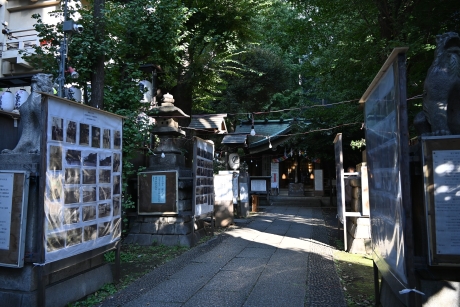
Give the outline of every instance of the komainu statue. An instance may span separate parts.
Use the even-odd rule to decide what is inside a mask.
[[[41,118],[41,105],[42,97],[38,92],[53,94],[53,83],[51,74],[46,74],[40,73],[33,76],[31,80],[31,93],[25,103],[21,105],[19,110],[23,127],[22,133],[17,145],[13,150],[5,149],[1,152],[4,154],[36,154],[40,153],[40,145],[43,126]]]
[[[423,104],[423,111],[417,114],[414,120],[414,124],[418,133],[422,135],[437,135],[460,134],[460,38],[458,34],[453,32],[448,32],[436,37],[437,44],[434,61],[429,69],[424,83]]]

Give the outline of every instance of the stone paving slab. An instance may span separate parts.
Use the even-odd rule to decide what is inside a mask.
[[[320,208],[310,208],[282,206],[266,206],[264,211],[252,216],[249,223],[235,227],[203,245],[192,249],[148,274],[132,285],[102,303],[100,307],[139,306],[172,307],[227,306],[238,307],[303,306],[345,307],[346,305],[338,276],[335,270],[331,247],[327,245],[328,241],[327,233]]]

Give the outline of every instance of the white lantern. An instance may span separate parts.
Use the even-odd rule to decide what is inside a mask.
[[[143,93],[143,97],[141,100],[141,102],[146,103],[150,103],[152,99],[153,88],[152,83],[146,80],[143,80],[139,82],[140,91]]]
[[[24,89],[19,89],[15,94],[15,103],[14,108],[15,110],[19,110],[20,106],[26,101],[29,95],[29,93]]]
[[[12,112],[14,109],[14,98],[12,93],[10,92],[12,91],[7,90],[6,92],[2,93],[2,95],[0,97],[0,110],[8,112]]]
[[[67,97],[69,100],[73,100],[80,103],[82,102],[82,92],[79,88],[75,87],[72,85],[71,87],[67,89]]]

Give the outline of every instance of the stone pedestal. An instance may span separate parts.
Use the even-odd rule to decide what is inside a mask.
[[[0,306],[29,307],[40,307],[37,300],[40,283],[38,271],[42,268],[33,264],[39,261],[39,250],[42,243],[41,230],[44,226],[40,223],[43,209],[39,208],[40,200],[39,184],[44,178],[39,177],[41,165],[41,155],[31,154],[0,154],[0,170],[7,171],[30,171],[29,190],[25,238],[25,247],[24,266],[20,268],[0,267]],[[68,267],[45,276],[43,281],[46,287],[45,298],[45,307],[59,307],[82,298],[98,290],[105,284],[113,281],[110,265],[104,264],[103,256],[101,255],[93,258],[69,265]]]

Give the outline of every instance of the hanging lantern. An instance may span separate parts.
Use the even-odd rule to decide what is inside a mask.
[[[82,93],[80,89],[72,85],[72,86],[67,89],[66,88],[67,93],[66,95],[69,100],[72,100],[81,103],[82,101]]]
[[[20,106],[26,101],[29,95],[29,93],[24,89],[19,89],[15,94],[15,103],[14,108],[15,110],[19,110]]]
[[[2,95],[0,97],[0,110],[8,112],[12,112],[14,110],[15,106],[13,94],[12,95],[11,91],[7,90],[6,92],[2,93]]]
[[[143,80],[139,82],[139,87],[142,94],[143,92],[143,97],[141,100],[141,102],[146,103],[150,103],[152,99],[153,88],[152,83],[146,80]]]

